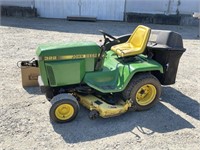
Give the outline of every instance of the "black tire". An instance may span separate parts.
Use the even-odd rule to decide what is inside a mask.
[[[49,112],[50,116],[50,119],[55,122],[62,123],[64,123],[72,121],[75,119],[78,113],[80,108],[79,109],[79,104],[74,96],[73,96],[69,94],[60,94],[53,97],[53,99],[51,101],[52,105]],[[59,107],[64,107],[65,111],[65,113],[69,113],[67,114],[63,114],[59,112]],[[69,112],[66,112],[67,111]],[[70,116],[67,116],[68,115]]]
[[[130,99],[131,99],[132,105],[131,111],[132,110],[139,110],[137,111],[147,110],[154,106],[159,100],[161,93],[161,85],[159,81],[156,77],[149,73],[139,73],[134,76],[125,89],[122,93],[122,95],[125,100]],[[141,102],[140,104],[137,96],[137,98],[136,99],[136,95],[141,94],[141,95],[146,93],[142,88],[143,87],[147,87],[152,88],[153,91],[157,91],[153,93],[151,90],[146,90],[148,91],[147,92],[146,97],[150,93],[151,94],[149,99],[149,101],[147,97],[147,100],[147,104]],[[141,89],[144,91],[142,93]]]

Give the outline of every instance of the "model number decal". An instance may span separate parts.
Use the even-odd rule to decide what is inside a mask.
[[[72,55],[58,56],[48,56],[40,57],[40,60],[48,61],[59,60],[64,60],[75,59],[90,58],[96,58],[99,56],[96,54],[80,54],[76,55]]]
[[[44,59],[45,61],[50,60],[57,60],[57,56],[45,56]]]

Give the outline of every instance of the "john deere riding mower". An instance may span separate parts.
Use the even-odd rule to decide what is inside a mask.
[[[89,116],[92,120],[100,116],[104,118],[120,115],[130,110],[138,111],[147,110],[156,104],[159,100],[161,93],[161,85],[167,85],[174,84],[180,57],[185,50],[183,47],[182,38],[179,34],[171,31],[159,30],[152,30],[148,27],[140,25],[131,33],[133,34],[116,38],[100,30],[104,37],[104,42],[102,46],[100,46],[93,42],[76,42],[61,44],[43,45],[39,46],[36,52],[39,60],[29,61],[22,61],[22,67],[35,67],[39,69],[38,82],[42,92],[46,94],[47,99],[52,103],[50,110],[50,117],[53,121],[61,123],[68,122],[74,120],[78,114],[79,110],[79,104],[81,104],[90,110]]]

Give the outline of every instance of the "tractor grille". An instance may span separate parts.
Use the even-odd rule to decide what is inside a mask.
[[[52,85],[56,85],[55,78],[53,70],[51,66],[47,66],[47,71],[49,79],[50,84]]]

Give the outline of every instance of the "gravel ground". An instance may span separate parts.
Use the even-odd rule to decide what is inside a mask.
[[[23,18],[3,18],[1,20],[0,33],[1,37],[0,48],[2,62],[0,65],[1,90],[0,107],[0,149],[4,150],[19,149],[19,150],[36,149],[88,149],[148,149],[198,149],[200,146],[200,96],[199,92],[200,86],[199,78],[200,72],[200,62],[198,57],[200,56],[200,42],[197,36],[199,31],[198,27],[184,26],[175,26],[157,25],[147,24],[154,29],[167,29],[176,31],[182,34],[184,41],[184,46],[187,50],[182,57],[179,66],[176,84],[163,87],[162,101],[150,110],[142,112],[130,112],[118,117],[104,119],[100,118],[93,121],[89,120],[88,115],[88,110],[82,107],[78,116],[75,121],[67,124],[56,124],[50,122],[48,113],[50,104],[40,92],[38,88],[32,88],[22,89],[21,82],[20,70],[15,64],[20,60],[29,60],[35,56],[35,50],[38,45],[42,43],[81,41],[93,41],[97,42],[103,37],[97,30],[101,29],[115,36],[130,33],[138,25],[133,23],[115,22],[69,22],[65,20],[45,19],[41,19],[35,18],[31,19]]]

